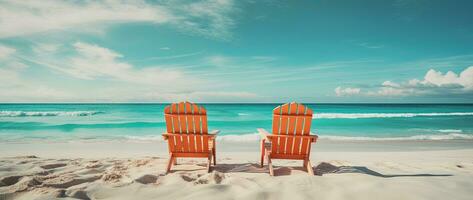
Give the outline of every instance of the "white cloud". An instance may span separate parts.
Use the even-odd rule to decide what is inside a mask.
[[[469,94],[473,93],[473,65],[464,70],[459,74],[449,71],[444,74],[431,68],[426,74],[423,80],[413,79],[406,82],[400,83],[389,81],[383,82],[380,86],[375,89],[369,90],[363,93],[356,91],[352,92],[351,88],[345,88],[337,87],[335,90],[337,96],[349,96],[356,95],[379,96],[417,96],[434,95]]]
[[[399,87],[401,86],[397,83],[395,83],[390,81],[386,81],[382,83],[382,86],[389,87]]]
[[[401,88],[386,86],[384,86],[379,89],[379,90],[375,92],[370,91],[366,94],[373,96],[406,96],[410,94],[413,94],[413,90],[411,89]]]
[[[32,0],[20,1],[8,0],[1,3],[0,10],[0,28],[1,32],[0,37],[7,37],[27,35],[49,31],[66,30],[70,29],[79,30],[86,28],[100,28],[100,24],[112,23],[135,22],[142,22],[162,23],[168,21],[172,18],[162,6],[148,4],[143,1],[89,1],[81,2],[56,0],[42,1],[41,2]]]
[[[158,67],[151,67],[137,68],[126,62],[119,60],[124,56],[114,51],[94,44],[79,42],[77,42],[72,45],[77,53],[78,54],[66,59],[63,63],[53,65],[51,64],[45,64],[45,62],[41,62],[39,63],[52,69],[66,74],[76,78],[89,80],[100,79],[112,80],[149,85],[164,85],[170,82],[178,82],[184,80],[189,84],[195,84],[194,80],[189,77],[184,78],[184,75],[179,70],[173,69],[162,69]]]
[[[11,69],[6,69],[0,68],[0,78],[2,87],[7,87],[15,84],[19,82],[19,80],[20,80],[17,72]]]
[[[446,72],[448,73],[443,74],[440,72],[430,69],[425,76],[423,81],[422,81],[417,84],[431,84],[440,87],[451,85],[459,85],[468,90],[473,89],[473,66],[471,66],[466,69],[459,74],[457,74],[451,71]]]
[[[186,100],[201,102],[220,102],[225,101],[229,102],[252,101],[259,99],[257,94],[241,91],[229,91],[219,89],[219,84],[212,83],[212,80],[200,79],[196,76],[189,75],[178,69],[163,68],[159,66],[139,67],[133,65],[122,60],[125,56],[113,50],[93,44],[77,42],[70,45],[63,45],[61,50],[68,51],[67,55],[60,54],[52,49],[52,53],[47,55],[40,53],[29,56],[23,56],[24,52],[15,53],[15,57],[49,69],[55,74],[47,74],[51,71],[43,71],[39,77],[46,75],[55,75],[58,79],[46,80],[16,68],[0,68],[0,102],[164,102]],[[57,76],[58,73],[67,76]],[[58,58],[52,60],[50,56]],[[40,48],[34,45],[33,49]]]
[[[23,69],[27,67],[28,66],[21,62],[20,62],[16,56],[17,52],[17,49],[7,46],[0,44],[0,68],[17,69]]]
[[[16,52],[16,49],[3,45],[0,44],[0,61],[3,60],[4,60],[10,57],[10,56]]]
[[[32,49],[35,54],[45,54],[54,53],[62,46],[61,44],[49,43],[41,43],[34,45],[33,49]]]
[[[59,90],[46,86],[43,84],[35,82],[22,78],[21,74],[19,69],[15,68],[0,68],[0,102],[31,102],[44,101],[45,98],[49,101],[59,101],[64,100],[72,96],[67,92]]]
[[[339,86],[340,87],[335,88],[335,92],[337,96],[347,96],[359,94],[361,91],[361,89],[359,88],[343,88]]]
[[[0,38],[23,36],[28,36],[34,34],[53,31],[98,32],[103,32],[105,28],[115,24],[124,23],[143,22],[153,24],[170,24],[184,31],[219,38],[225,38],[231,35],[229,30],[234,24],[233,19],[227,15],[235,11],[232,0],[211,0],[201,1],[184,4],[186,2],[170,3],[152,3],[142,0],[133,1],[129,0],[87,1],[79,2],[70,0],[66,1],[58,0],[39,1],[29,0],[20,1],[12,0],[0,1]]]

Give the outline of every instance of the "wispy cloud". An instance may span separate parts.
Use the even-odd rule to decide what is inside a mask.
[[[358,47],[359,46],[370,49],[378,49],[386,47],[383,45],[372,44],[364,42],[362,43],[358,43]]]
[[[22,78],[22,73],[26,68],[27,65],[19,61],[17,57],[18,53],[16,49],[4,46],[0,46],[0,54],[4,56],[0,58],[0,101],[3,102],[34,101],[46,97],[51,100],[55,100],[60,101],[65,99],[62,98],[70,95],[66,92],[62,91],[52,88],[40,83],[34,82],[30,80]]]
[[[52,43],[38,43],[34,45],[33,49],[32,49],[35,54],[49,54],[54,53],[61,48],[62,44]]]
[[[142,22],[159,25],[164,24],[172,25],[178,29],[190,34],[197,34],[217,38],[226,39],[231,38],[231,29],[235,23],[231,15],[236,9],[232,0],[206,0],[183,4],[176,2],[152,3],[148,1],[140,0],[135,1],[123,0],[95,1],[88,1],[80,2],[68,0],[69,1],[53,0],[41,1],[27,0],[23,1],[7,0],[0,2],[0,38],[16,37],[27,36],[39,33],[61,31],[86,32],[102,32],[111,25],[127,23]]]
[[[139,69],[128,63],[120,60],[123,56],[121,54],[107,48],[92,44],[81,42],[77,42],[71,45],[76,52],[73,56],[67,57],[61,62],[51,63],[40,58],[34,60],[25,58],[24,59],[49,68],[58,72],[60,72],[78,79],[91,80],[104,79],[151,85],[164,85],[168,82],[172,81],[177,82],[181,80],[187,80],[187,82],[191,83],[192,79],[188,77],[184,79],[182,74],[179,70],[163,69],[156,67],[147,67]]]
[[[130,60],[133,62],[149,61],[154,60],[165,60],[178,59],[182,58],[193,57],[202,54],[202,52],[195,52],[191,53],[188,53],[175,55],[167,56],[157,56],[149,57],[141,59],[135,60]]]
[[[44,67],[60,80],[53,80],[41,81],[23,74],[30,69],[8,68],[0,68],[0,94],[0,102],[95,102],[99,101],[108,102],[162,102],[182,100],[187,100],[203,102],[213,102],[232,101],[236,102],[247,101],[256,101],[259,96],[253,93],[240,90],[224,90],[210,80],[202,79],[196,76],[190,76],[179,68],[163,68],[159,66],[136,66],[124,61],[125,55],[110,49],[94,44],[82,42],[76,42],[70,45],[63,44],[60,49],[70,52],[70,54],[62,55],[62,59],[49,60],[51,54],[44,54],[39,51],[30,51],[34,54],[24,55],[13,48],[8,48],[8,56],[0,60],[2,62],[17,60],[40,67]],[[34,45],[31,49],[39,49],[45,45]],[[4,53],[8,47],[2,45]],[[88,87],[91,83],[97,87]],[[65,85],[63,81],[69,81]],[[74,91],[73,94],[67,91]]]
[[[3,45],[0,44],[0,60],[2,60],[6,59],[12,55],[12,54],[16,52],[16,49]]]
[[[0,44],[0,68],[20,69],[26,68],[26,65],[22,64],[24,63],[19,62],[15,55],[17,54],[17,49],[16,49],[12,47]]]

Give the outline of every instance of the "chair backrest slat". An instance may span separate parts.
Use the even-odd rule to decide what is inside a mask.
[[[313,113],[311,109],[301,104],[293,102],[276,107],[273,111],[273,121],[272,134],[279,135],[309,135]],[[299,155],[307,155],[309,151],[308,147],[311,140],[292,137],[273,137],[272,146],[272,151],[278,154]]]
[[[295,127],[296,125],[294,134],[297,135],[302,135],[303,133],[303,131],[305,119],[300,117],[296,119],[295,125]],[[301,146],[301,142],[302,142],[301,138],[295,138],[294,141],[294,145],[292,154],[299,155],[300,155],[301,151],[300,150]],[[303,104],[298,104],[297,109],[297,114],[305,114],[306,108],[308,108],[302,105]]]
[[[202,152],[203,147],[202,142],[203,138],[197,136],[202,134],[201,129],[201,116],[199,111],[200,107],[194,104],[192,106],[193,114],[194,112],[193,122],[195,129],[196,139],[196,152]]]
[[[295,135],[295,128],[297,116],[297,105],[296,103],[293,103],[289,104],[289,110],[288,114],[291,115],[287,117],[289,118],[288,125],[288,129],[287,134],[290,135]],[[287,137],[286,140],[285,153],[288,154],[292,154],[294,138],[290,137]]]
[[[306,113],[304,119],[304,128],[302,136],[303,135],[309,135],[311,126],[312,118],[313,111],[311,109],[307,108]],[[300,154],[304,154],[305,155],[309,153],[310,149],[309,149],[311,141],[309,140],[311,139],[303,139],[301,146]]]
[[[209,143],[208,137],[198,136],[204,134],[208,134],[207,125],[207,121],[206,110],[202,107],[190,102],[182,102],[178,103],[174,103],[164,108],[166,124],[166,129],[168,133],[179,134],[183,135],[174,137],[168,141],[173,144],[169,146],[172,152],[208,152],[208,141]]]

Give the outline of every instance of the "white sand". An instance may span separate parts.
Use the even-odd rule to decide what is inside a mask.
[[[0,150],[0,199],[127,199],[312,199],[473,199],[473,142],[447,145],[443,142],[388,143],[372,142],[322,142],[312,150],[313,165],[316,176],[310,176],[303,170],[301,161],[275,160],[275,177],[270,177],[266,168],[258,168],[259,154],[256,143],[233,144],[220,141],[217,164],[211,173],[205,173],[205,159],[179,159],[171,174],[164,175],[164,170],[167,159],[165,143],[159,142],[117,142],[17,144],[1,144]],[[32,154],[39,157],[25,157]]]

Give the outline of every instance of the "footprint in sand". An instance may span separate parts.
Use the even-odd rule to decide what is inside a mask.
[[[194,184],[219,184],[225,179],[225,175],[223,173],[219,172],[212,172],[212,173],[201,176],[196,180],[195,179]]]
[[[17,183],[23,176],[10,176],[6,177],[0,178],[0,187],[13,185]]]
[[[16,192],[20,192],[28,190],[31,188],[32,188],[35,186],[41,185],[41,181],[37,180],[36,178],[28,177],[23,177],[16,183],[12,186],[11,191]]]
[[[73,190],[69,190],[65,192],[65,195],[68,197],[77,198],[75,199],[89,200],[91,199],[87,193],[87,192],[82,189],[77,189]]]
[[[192,182],[196,180],[197,179],[190,176],[183,174],[182,176],[181,174],[181,178],[185,181],[188,182]]]
[[[53,164],[49,164],[40,166],[41,168],[46,169],[52,169],[66,166],[68,164],[62,163],[55,163]]]
[[[135,182],[137,182],[143,184],[152,184],[157,182],[158,178],[159,177],[154,175],[148,174],[146,174],[142,176],[136,179],[135,178]]]
[[[97,180],[101,178],[103,176],[99,175],[95,175],[97,176],[91,176],[82,178],[78,178],[73,176],[63,176],[52,179],[47,180],[43,182],[44,187],[45,186],[57,188],[68,188],[72,186],[88,182],[92,182]]]

